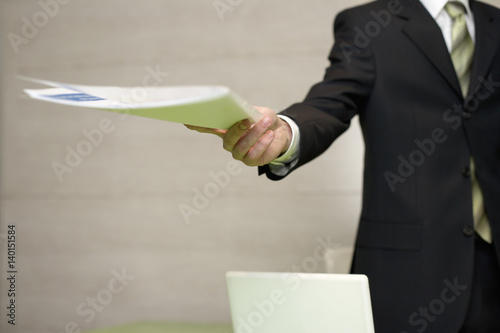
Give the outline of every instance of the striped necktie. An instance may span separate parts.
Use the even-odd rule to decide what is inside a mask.
[[[463,96],[466,97],[469,89],[472,65],[474,53],[474,43],[468,31],[466,20],[466,8],[460,1],[451,1],[446,4],[445,9],[453,20],[452,33],[452,46],[451,57],[461,88]],[[473,208],[474,226],[476,231],[482,239],[489,243],[492,242],[491,228],[486,215],[482,193],[476,175],[474,162],[471,158],[471,173]]]

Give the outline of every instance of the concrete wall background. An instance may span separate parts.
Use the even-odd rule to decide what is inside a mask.
[[[15,79],[17,75],[81,84],[140,86],[151,68],[169,74],[161,76],[161,85],[220,84],[229,86],[252,104],[270,106],[278,110],[302,99],[311,85],[322,78],[332,40],[331,27],[336,12],[362,1],[292,0],[221,1],[234,5],[220,18],[212,0],[105,0],[41,0],[0,0],[1,125],[1,223],[0,236],[2,277],[7,275],[6,241],[7,225],[15,225],[17,234],[16,267],[18,271],[16,285],[17,322],[15,327],[6,323],[7,279],[1,278],[1,332],[64,332],[66,323],[74,322],[82,330],[143,320],[230,322],[224,274],[229,270],[280,271],[324,271],[323,262],[311,258],[324,241],[334,246],[352,246],[359,213],[363,147],[357,120],[326,154],[281,182],[272,182],[256,175],[256,170],[233,162],[217,138],[188,131],[182,125],[85,109],[67,107],[26,99],[21,89],[38,86]],[[112,123],[113,128],[82,162],[59,180],[51,166],[53,162],[65,163],[68,146],[74,149],[86,138],[82,131],[96,129],[103,120]],[[198,215],[192,215],[188,224],[178,209],[183,204],[192,205],[196,189],[200,190],[213,181],[209,173],[219,173],[229,167],[234,169],[229,185],[221,190]],[[118,283],[110,287],[109,282],[122,273],[130,277],[122,289]],[[97,298],[106,303],[92,311],[88,298]],[[11,44],[12,33],[26,38],[17,48]],[[36,30],[22,30],[27,21],[40,25]]]

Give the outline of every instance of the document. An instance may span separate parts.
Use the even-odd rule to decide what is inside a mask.
[[[227,86],[173,86],[140,88],[78,85],[21,77],[19,78],[52,87],[43,89],[23,89],[32,98],[55,103],[86,108],[92,108],[179,123],[210,128],[227,129],[239,121],[247,118],[257,121],[261,118],[261,114],[244,100],[232,92]]]

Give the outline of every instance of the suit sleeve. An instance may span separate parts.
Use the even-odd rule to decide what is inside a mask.
[[[344,132],[348,129],[351,120],[364,106],[370,96],[375,76],[374,57],[369,43],[363,43],[359,38],[360,27],[365,27],[364,20],[357,18],[353,10],[347,10],[338,15],[334,24],[334,31],[335,43],[329,55],[330,65],[327,69],[323,81],[314,85],[310,90],[303,102],[292,105],[281,113],[293,119],[298,125],[301,137],[300,142],[300,151],[298,163],[290,169],[289,173],[320,155]],[[269,166],[264,166],[259,169],[259,174],[265,173],[269,179],[279,180],[287,176],[278,176],[269,171]]]

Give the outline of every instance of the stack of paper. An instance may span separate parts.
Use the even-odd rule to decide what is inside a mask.
[[[67,105],[98,109],[185,124],[210,128],[227,129],[239,121],[247,118],[257,121],[261,118],[261,113],[232,92],[227,86],[178,86],[162,87],[134,88],[99,86],[88,86],[68,84],[28,78],[22,78],[30,81],[47,85],[54,88],[42,89],[27,89],[23,90],[32,98]]]

